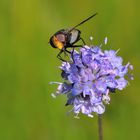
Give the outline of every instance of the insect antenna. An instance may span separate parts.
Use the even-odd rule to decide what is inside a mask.
[[[97,15],[99,13],[96,13],[86,19],[75,26],[68,31],[69,32],[70,32],[76,28],[77,27],[81,25],[90,19]]]

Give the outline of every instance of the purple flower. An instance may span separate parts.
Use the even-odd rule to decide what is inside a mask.
[[[70,62],[62,62],[60,68],[62,71],[61,75],[65,82],[61,83],[53,82],[58,84],[58,86],[56,94],[58,95],[62,94],[66,94],[67,96],[66,106],[71,105],[73,106],[73,110],[76,117],[77,117],[80,112],[90,117],[93,117],[93,113],[101,114],[104,113],[105,109],[105,104],[109,104],[110,100],[110,94],[115,93],[115,89],[122,90],[127,86],[128,82],[125,78],[126,75],[133,79],[132,75],[128,74],[128,69],[133,71],[133,66],[128,63],[125,65],[122,64],[123,60],[120,56],[117,56],[117,51],[111,50],[107,50],[103,51],[99,46],[93,47],[92,44],[89,48],[89,46],[84,46],[80,49],[79,53],[78,51],[74,51],[73,57],[72,55],[70,59]]]

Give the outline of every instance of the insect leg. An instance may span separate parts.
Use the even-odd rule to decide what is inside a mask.
[[[71,46],[67,46],[67,48],[73,48],[82,47],[82,45],[75,45]],[[71,53],[70,51],[69,53]]]
[[[74,62],[73,55],[74,51],[74,47],[72,47],[72,52],[69,51],[65,49],[65,51],[72,55],[72,59]]]
[[[74,50],[74,46],[72,49],[72,53],[71,54],[73,62],[74,62],[74,56],[73,58]]]
[[[69,53],[70,55],[71,53],[71,52],[65,49],[65,51]]]
[[[58,53],[57,58],[60,59],[62,61],[67,61],[63,59],[62,60],[61,54],[65,51],[62,50]]]
[[[81,38],[78,40],[82,40],[83,44],[86,45],[86,44],[83,38],[79,37]]]
[[[77,43],[80,39],[82,41],[85,46],[86,44],[83,38],[80,37],[77,41]]]
[[[64,52],[65,57],[69,55],[66,54],[68,53],[71,54],[71,52],[65,49]],[[66,53],[66,52],[67,52],[67,53]]]
[[[74,52],[74,48],[81,47],[83,46],[81,45],[75,45],[73,46],[69,46],[66,48],[72,48],[72,52],[71,52],[67,50],[64,50],[71,54],[71,56],[74,63],[74,56],[73,58]]]

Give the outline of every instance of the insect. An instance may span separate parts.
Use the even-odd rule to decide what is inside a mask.
[[[88,21],[88,20],[92,18],[96,15],[98,14],[96,13],[94,14],[81,22],[75,26],[71,28],[67,29],[62,29],[58,31],[52,36],[51,37],[49,42],[52,47],[54,48],[58,48],[60,51],[57,56],[57,58],[63,61],[65,61],[61,56],[62,53],[64,53],[66,57],[67,53],[73,54],[72,55],[73,57],[74,48],[77,47],[82,47],[82,45],[76,45],[74,44],[80,40],[84,43],[82,44],[85,44],[85,41],[81,38],[80,34],[81,36],[81,31],[75,28],[77,27]],[[72,52],[68,51],[67,48],[73,48]]]

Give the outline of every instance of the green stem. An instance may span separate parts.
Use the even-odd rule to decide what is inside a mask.
[[[102,115],[100,114],[98,114],[98,130],[99,140],[103,140],[103,135],[102,122]]]

